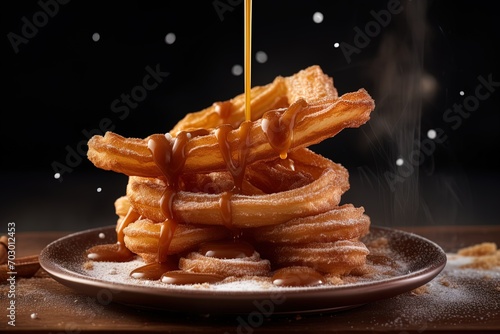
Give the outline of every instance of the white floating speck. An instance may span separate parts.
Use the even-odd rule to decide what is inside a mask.
[[[101,186],[100,188],[99,186],[97,189],[97,192],[101,192],[102,190]]]
[[[337,42],[335,43],[334,44],[334,48],[337,48],[341,45]]]
[[[268,57],[266,53],[262,51],[258,51],[255,56],[258,63],[263,63],[267,62],[268,58]]]
[[[61,175],[59,174],[61,173],[55,173],[54,176],[55,179],[59,179]]]
[[[100,234],[98,235],[100,239],[104,239],[105,238],[105,234],[101,232],[102,233],[98,233]]]
[[[238,76],[242,74],[243,72],[243,67],[240,65],[234,65],[231,70],[233,75]]]
[[[465,93],[464,91],[460,91],[459,93],[462,97],[463,95],[464,97]]]
[[[402,158],[398,158],[396,161],[396,165],[398,166],[402,166],[404,164],[404,160]]]
[[[429,131],[428,129],[427,136],[430,139],[435,139],[437,135],[436,131],[434,129],[430,129]]]
[[[37,319],[38,318],[38,314],[37,313],[33,313],[30,315],[31,319]]]
[[[96,34],[95,32],[92,36],[92,40],[95,42],[99,41],[100,39],[100,34],[96,32]]]
[[[176,35],[173,33],[168,33],[165,37],[165,42],[168,44],[172,44],[174,43],[176,39]]]
[[[321,23],[323,21],[324,17],[322,13],[320,12],[315,12],[313,15],[313,21],[316,23]]]

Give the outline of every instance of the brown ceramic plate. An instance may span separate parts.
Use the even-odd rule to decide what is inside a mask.
[[[51,243],[42,251],[39,258],[41,266],[56,280],[69,287],[93,297],[105,304],[112,302],[143,308],[151,308],[174,312],[185,312],[205,314],[250,314],[254,312],[267,315],[275,314],[334,311],[348,309],[410,291],[430,281],[439,274],[446,264],[446,254],[438,245],[420,236],[397,230],[372,226],[366,242],[382,237],[387,238],[389,250],[398,256],[398,260],[404,269],[396,274],[337,286],[329,285],[299,288],[247,289],[237,290],[188,289],[182,286],[164,285],[159,282],[154,284],[139,284],[121,281],[114,275],[95,276],[82,268],[86,260],[84,251],[93,245],[116,242],[113,226],[103,228],[93,229],[69,235]]]

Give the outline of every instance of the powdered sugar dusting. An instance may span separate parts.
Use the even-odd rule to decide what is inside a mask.
[[[361,320],[367,329],[380,328],[387,328],[392,330],[403,329],[407,330],[411,328],[419,332],[424,332],[435,327],[435,324],[454,326],[464,326],[459,329],[466,328],[467,324],[480,322],[484,323],[495,322],[500,315],[500,266],[484,269],[469,266],[477,260],[477,256],[465,256],[454,253],[447,253],[448,262],[442,272],[428,283],[410,292],[402,294],[390,299],[376,302],[369,306],[371,317]],[[392,314],[388,321],[386,314]]]
[[[87,276],[101,281],[131,285],[163,288],[167,287],[179,290],[199,290],[224,291],[246,291],[291,290],[306,289],[309,287],[286,287],[273,285],[271,276],[235,277],[228,277],[221,282],[213,284],[173,285],[162,282],[159,280],[151,280],[137,279],[130,277],[130,273],[135,269],[146,264],[139,256],[135,260],[123,263],[117,262],[106,262],[88,261],[83,264],[82,269],[82,273]],[[370,248],[370,254],[367,258],[366,265],[356,269],[348,275],[340,276],[326,276],[327,280],[325,287],[339,286],[344,285],[363,284],[388,279],[409,273],[409,269],[406,262],[397,254],[392,251],[388,245],[386,240],[383,238],[373,240],[367,244]]]
[[[150,287],[172,287],[173,285],[164,283],[159,280],[151,280],[137,279],[130,277],[130,271],[146,264],[142,259],[138,258],[135,260],[123,263],[111,262],[93,262],[92,267],[86,266],[88,269],[84,269],[85,274],[93,278],[104,281],[109,282]],[[202,289],[206,290],[233,291],[253,291],[263,289],[268,289],[272,287],[270,279],[251,277],[237,279],[231,277],[226,279],[222,282],[217,284],[211,284],[175,285],[176,289],[198,290]]]

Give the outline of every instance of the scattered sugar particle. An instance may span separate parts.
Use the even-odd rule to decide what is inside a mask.
[[[176,39],[176,35],[173,33],[168,33],[165,37],[165,42],[168,44],[172,44],[174,43]]]
[[[100,188],[99,186],[97,189],[97,192],[101,192],[102,190],[101,186]]]
[[[37,313],[33,313],[30,315],[31,319],[38,319],[38,314]]]
[[[463,96],[465,95],[464,91],[460,91],[459,93],[462,97]]]
[[[428,129],[427,136],[430,139],[435,139],[437,135],[437,133],[434,129],[430,129],[429,131]]]
[[[111,268],[108,273],[110,275],[116,275],[118,273],[116,268]]]
[[[336,42],[334,44],[334,48],[338,48],[340,45],[340,43]]]
[[[267,54],[263,51],[258,51],[255,56],[256,60],[260,63],[264,63],[267,62],[268,58]]]
[[[55,179],[59,179],[61,175],[59,174],[61,173],[55,173],[54,176]]]
[[[319,24],[319,23],[323,22],[324,16],[321,12],[315,12],[313,15],[313,20],[314,22]]]
[[[398,158],[396,161],[396,165],[398,166],[402,166],[404,164],[404,160],[402,158]]]
[[[243,67],[240,65],[234,65],[232,68],[232,74],[236,76],[240,76],[243,72]]]
[[[98,235],[100,239],[104,239],[105,238],[105,234],[103,233],[99,233],[99,235]]]
[[[96,32],[96,34],[95,32],[92,36],[92,40],[95,42],[99,41],[100,39],[100,34]]]

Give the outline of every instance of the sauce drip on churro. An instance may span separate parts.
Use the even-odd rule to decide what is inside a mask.
[[[182,172],[187,154],[186,149],[186,145],[192,137],[209,134],[207,130],[202,129],[191,132],[181,131],[174,138],[167,134],[163,135],[157,134],[151,136],[148,142],[148,149],[152,152],[153,159],[161,171],[165,178],[166,188],[161,197],[160,202],[160,206],[165,219],[161,224],[157,255],[159,261],[135,269],[131,274],[131,277],[147,279],[159,279],[165,271],[176,269],[176,268],[168,254],[169,247],[177,226],[177,222],[174,217],[173,212],[173,205],[174,199],[179,187],[178,183],[179,177]]]
[[[233,129],[231,125],[225,124],[216,129],[215,134],[218,140],[219,148],[228,170],[232,176],[234,184],[233,190],[221,194],[220,200],[221,216],[225,226],[237,233],[232,225],[231,198],[234,193],[239,193],[241,192],[247,161],[248,150],[250,145],[249,140],[249,136],[251,128],[251,122],[246,121],[241,123],[240,127],[237,129],[236,133],[238,137],[238,146],[237,151],[238,155],[235,161],[232,155],[232,149],[228,137]]]
[[[289,107],[285,112],[281,112],[278,110],[273,110],[265,113],[262,118],[261,127],[268,139],[270,144],[280,155],[281,159],[286,159],[288,154],[288,150],[293,139],[293,129],[295,125],[295,120],[297,113],[307,106],[307,103],[301,99]]]

